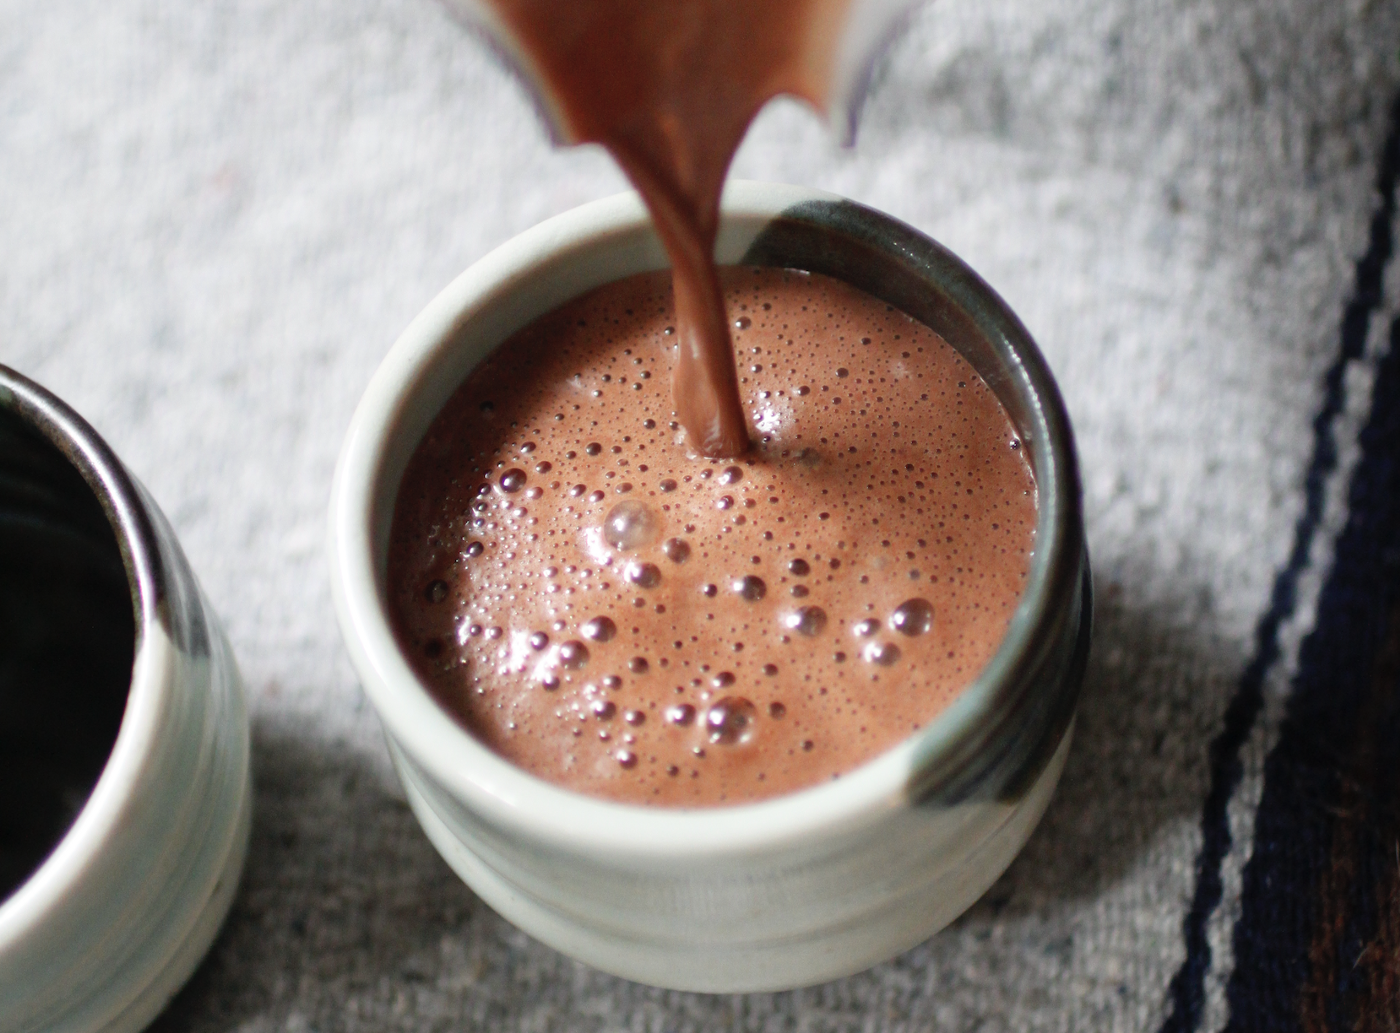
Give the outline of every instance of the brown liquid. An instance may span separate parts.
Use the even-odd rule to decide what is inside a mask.
[[[850,0],[601,0],[559,3],[554,0],[485,0],[503,22],[517,59],[544,91],[557,123],[573,142],[598,142],[610,151],[644,198],[672,262],[679,347],[673,374],[674,408],[692,449],[708,457],[734,457],[749,448],[736,381],[732,348],[713,260],[720,196],[727,168],[752,118],[766,101],[784,92],[824,108],[832,75],[837,32]]]
[[[1036,485],[1005,410],[965,360],[928,328],[838,280],[786,270],[735,268],[719,275],[742,361],[740,384],[757,447],[737,463],[685,459],[661,377],[674,341],[675,312],[665,274],[640,275],[603,287],[545,316],[502,345],[450,399],[409,463],[395,511],[389,559],[391,606],[405,651],[436,696],[484,743],[527,771],[575,790],[635,803],[704,806],[766,798],[836,778],[904,739],[940,712],[980,671],[1000,643],[1023,588],[1034,538]]]

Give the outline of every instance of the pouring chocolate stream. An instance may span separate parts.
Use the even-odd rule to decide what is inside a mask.
[[[550,0],[449,0],[453,7],[487,28],[531,85],[558,135],[567,143],[599,143],[609,151],[642,195],[672,263],[678,334],[673,372],[674,408],[692,449],[709,458],[735,457],[749,449],[748,432],[740,400],[732,344],[713,258],[721,192],[730,162],[755,114],[772,97],[791,94],[830,116],[842,112],[849,122],[873,56],[909,3],[905,0],[586,0],[562,5]]]

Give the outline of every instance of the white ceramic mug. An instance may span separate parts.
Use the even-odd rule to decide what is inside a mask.
[[[167,1003],[204,956],[230,906],[246,854],[250,822],[249,727],[242,687],[230,648],[170,528],[154,502],[89,425],[57,398],[14,371],[0,365],[0,535],[20,525],[106,538],[129,589],[135,638],[129,684],[91,685],[92,693],[117,691],[125,697],[110,754],[71,826],[43,860],[0,904],[0,1029],[8,1033],[126,1033],[144,1028]],[[73,627],[73,649],[83,649],[82,627]],[[49,685],[17,686],[18,691],[45,692]]]
[[[389,530],[398,486],[409,457],[446,400],[485,356],[516,330],[586,290],[634,273],[666,267],[664,254],[636,197],[626,194],[587,205],[537,226],[478,261],[435,299],[401,336],[373,378],[353,419],[337,468],[329,517],[334,600],[351,658],[381,718],[410,803],[432,842],[463,879],[495,909],[538,939],[601,969],[660,987],[721,992],[790,988],[856,972],[918,943],[960,914],[1002,873],[1043,813],[1063,765],[1088,644],[1090,596],[1075,455],[1067,418],[1052,379],[1027,332],[990,288],[945,249],[903,224],[857,204],[802,188],[740,182],[726,190],[718,261],[795,267],[843,278],[925,322],[964,354],[1002,401],[1026,444],[1039,488],[1036,547],[1026,592],[991,663],[944,713],[911,738],[838,781],[760,803],[712,809],[652,809],[586,797],[525,774],[472,738],[436,703],[405,661],[389,622],[385,581]]]

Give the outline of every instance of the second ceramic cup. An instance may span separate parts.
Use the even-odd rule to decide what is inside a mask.
[[[791,988],[858,971],[912,946],[947,924],[987,889],[1020,850],[1048,803],[1063,765],[1088,646],[1090,601],[1075,453],[1068,422],[1054,382],[1025,329],[992,290],[950,252],[905,225],[849,201],[789,186],[736,182],[725,194],[719,262],[799,268],[843,279],[926,323],[963,354],[995,392],[1026,443],[1038,486],[1036,549],[1024,596],[994,659],[946,711],[910,739],[836,782],[756,804],[699,810],[651,809],[593,799],[538,780],[492,753],[454,722],[416,679],[391,629],[385,584],[388,536],[397,490],[408,459],[448,397],[486,355],[519,328],[593,287],[667,263],[640,203],[630,194],[587,205],[542,224],[483,258],[437,297],[400,338],[372,381],[351,424],[337,471],[331,507],[332,578],[337,613],[353,662],[385,726],[391,753],[416,815],[446,861],[494,908],[538,939],[601,969],[664,987],[721,992]]]
[[[21,861],[0,870],[0,974],[0,1029],[8,1033],[133,1033],[151,1023],[207,952],[231,905],[248,848],[251,806],[249,723],[241,681],[231,649],[168,523],[153,500],[88,424],[57,397],[14,371],[0,365],[0,608],[3,669],[0,678],[0,766],[7,778],[0,804],[6,839],[0,861]]]

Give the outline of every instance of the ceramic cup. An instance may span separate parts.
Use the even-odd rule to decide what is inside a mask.
[[[150,497],[85,421],[45,389],[0,365],[0,600],[11,637],[0,682],[0,747],[7,783],[0,812],[20,835],[4,846],[0,910],[0,1031],[124,1032],[142,1029],[164,1007],[209,947],[231,903],[246,852],[250,816],[249,725],[234,657],[168,524]]]
[[[838,780],[770,801],[711,809],[652,809],[587,797],[531,777],[479,744],[439,706],[409,668],[391,629],[385,582],[389,530],[398,486],[408,459],[447,398],[485,356],[520,327],[593,287],[667,263],[637,198],[625,195],[583,206],[525,232],[473,265],[432,302],[401,336],[373,378],[351,424],[334,480],[330,518],[333,593],[343,635],[364,686],[379,713],[408,799],[432,842],[461,877],[496,910],[536,938],[595,967],[645,983],[672,988],[720,992],[792,988],[860,970],[921,942],[973,903],[1009,864],[1041,816],[1062,769],[1088,645],[1090,600],[1075,454],[1066,414],[1048,370],[1025,329],[992,290],[944,247],[891,218],[848,201],[796,187],[736,182],[726,191],[718,261],[806,269],[843,279],[925,322],[967,358],[1003,402],[1027,447],[1040,493],[1036,548],[1024,597],[992,662],[943,714],[902,744]]]

